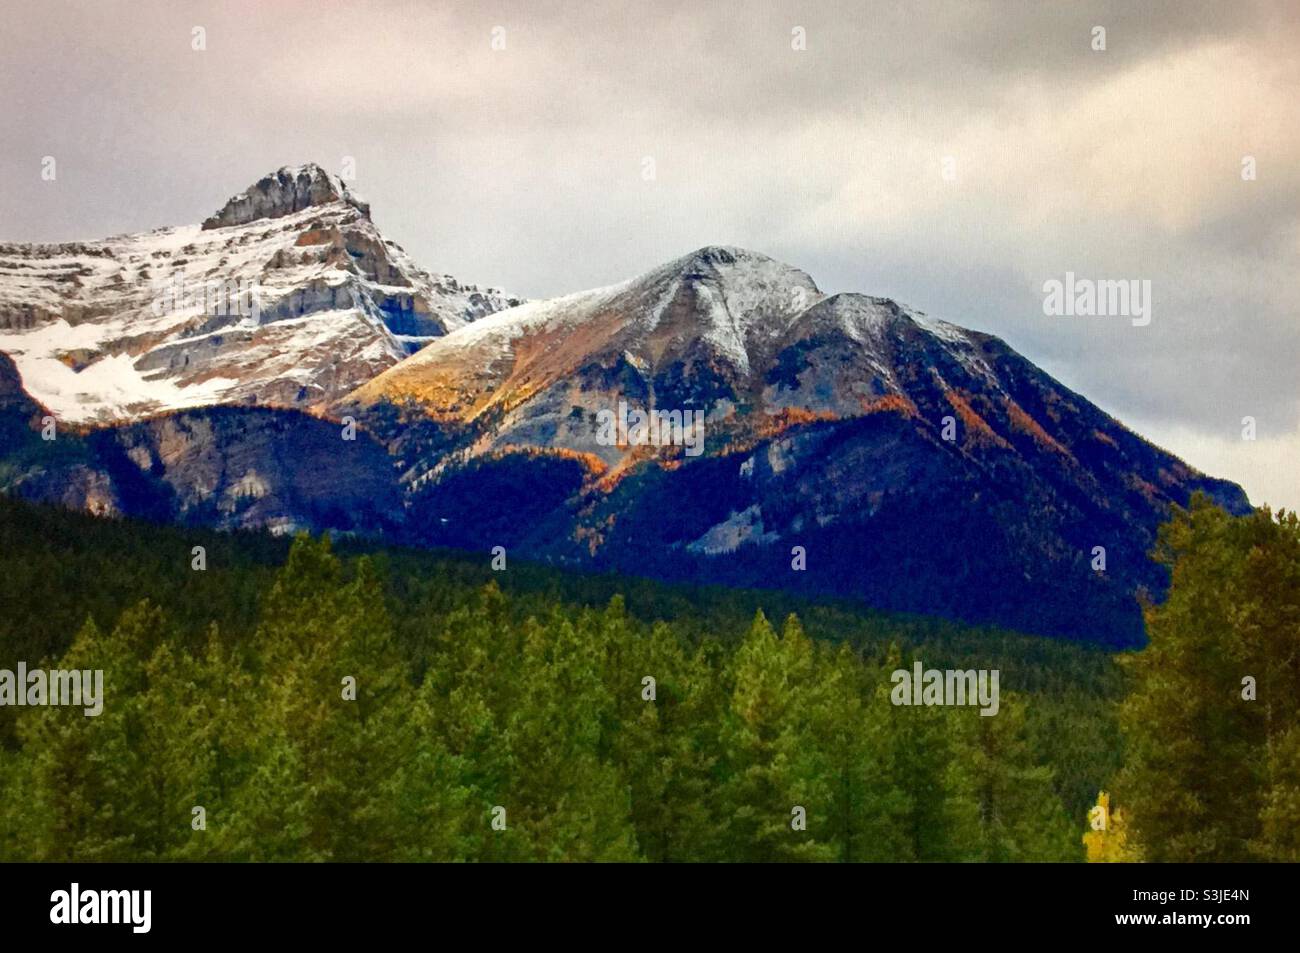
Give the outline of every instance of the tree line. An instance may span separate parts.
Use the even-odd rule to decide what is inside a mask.
[[[1294,515],[1231,517],[1200,499],[1165,526],[1157,555],[1173,572],[1169,599],[1148,609],[1149,645],[1118,660],[1079,645],[922,621],[858,615],[834,604],[787,606],[777,596],[678,590],[619,577],[585,579],[521,566],[495,576],[458,559],[305,537],[288,542],[99,520],[3,501],[0,513],[0,589],[17,608],[0,626],[0,669],[37,647],[49,667],[105,670],[104,713],[88,719],[79,708],[0,708],[0,858],[11,860],[510,861],[997,861],[1297,859],[1300,768],[1296,662],[1300,536]],[[901,707],[890,704],[891,673],[920,659],[927,666],[1002,668],[1000,713],[984,718],[972,707]],[[178,571],[158,550],[199,539],[213,548],[208,572]],[[84,616],[69,639],[54,634],[73,611]],[[1088,809],[1105,789],[1103,821]]]

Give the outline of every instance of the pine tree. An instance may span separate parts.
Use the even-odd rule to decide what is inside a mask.
[[[399,811],[405,768],[414,758],[415,730],[407,714],[416,696],[395,648],[379,582],[366,559],[359,561],[353,581],[347,584],[327,541],[298,538],[268,597],[254,642],[262,662],[256,701],[250,713],[259,742],[259,760],[239,797],[237,851],[254,859],[382,860],[395,858],[410,842]],[[283,829],[302,832],[301,842],[287,841],[284,831],[272,833],[278,815],[302,820]]]
[[[213,625],[205,652],[194,656],[166,641],[157,647],[145,668],[149,687],[140,699],[143,729],[136,743],[147,769],[151,799],[147,812],[157,819],[153,848],[157,856],[180,860],[220,859],[225,855],[233,795],[251,762],[254,741],[247,729],[246,713],[252,682],[237,658],[227,648]],[[196,827],[195,808],[201,808],[202,825]]]
[[[723,726],[723,747],[728,777],[722,797],[728,813],[726,834],[734,859],[759,862],[824,860],[834,857],[834,848],[826,838],[832,807],[823,769],[809,727],[815,703],[814,650],[795,619],[788,623],[780,640],[760,610],[732,661],[730,709]]]
[[[878,671],[868,670],[848,645],[835,650],[822,646],[818,665],[820,688],[812,733],[825,759],[830,795],[826,836],[835,843],[836,859],[846,862],[887,862],[907,858],[908,848],[904,824],[909,801],[897,784],[890,734],[893,728],[887,683]]]
[[[1051,768],[1038,762],[1027,738],[1025,704],[1016,694],[1002,694],[996,715],[984,716],[971,709],[954,713],[966,723],[966,752],[980,819],[979,859],[988,862],[1030,862],[1079,860],[1073,829],[1054,790]]]
[[[495,583],[488,584],[471,604],[455,608],[431,635],[434,646],[416,710],[416,725],[424,765],[419,775],[436,790],[444,783],[448,790],[435,798],[421,800],[435,811],[453,810],[453,826],[469,858],[499,861],[528,858],[532,849],[519,823],[512,823],[508,800],[518,768],[510,748],[507,727],[521,692],[522,639],[519,628],[510,621],[507,600]],[[506,807],[507,829],[495,830],[491,826],[493,808]]]
[[[536,859],[552,861],[625,861],[639,859],[628,787],[616,768],[599,758],[603,731],[615,707],[600,677],[604,667],[604,645],[597,636],[599,625],[584,625],[581,636],[570,620],[556,610],[542,623],[532,621],[527,625],[521,671],[521,695],[506,724],[506,738],[515,769],[502,803],[525,834]]]
[[[20,814],[23,848],[29,858],[46,861],[105,861],[158,859],[162,853],[158,824],[155,774],[136,740],[148,727],[142,711],[147,682],[143,661],[163,639],[163,616],[157,608],[143,602],[126,614],[107,637],[89,620],[55,668],[103,672],[103,710],[98,716],[87,717],[82,707],[52,706],[27,710],[19,726],[28,773],[15,784],[29,799]]]
[[[901,828],[907,844],[899,859],[948,862],[972,860],[980,856],[980,820],[970,753],[963,740],[961,713],[939,707],[891,705],[893,730],[888,735],[897,786],[905,799]],[[888,674],[904,666],[898,646],[890,645],[882,670]]]
[[[713,805],[713,768],[718,758],[715,714],[710,707],[716,704],[716,674],[703,653],[689,653],[667,625],[657,624],[646,636],[630,630],[621,599],[613,602],[602,618],[608,632],[611,664],[606,679],[616,704],[617,730],[608,759],[621,767],[631,791],[632,813],[640,851],[649,860],[667,863],[711,858],[717,848],[718,819]]]
[[[1231,704],[1255,706],[1263,723],[1264,751],[1256,759],[1261,763],[1259,832],[1250,846],[1252,854],[1261,859],[1288,862],[1300,861],[1300,521],[1295,513],[1280,512],[1274,520],[1265,508],[1244,519],[1245,555],[1240,600],[1235,621],[1246,649],[1238,675],[1256,673],[1255,701],[1246,701],[1244,683]]]
[[[1261,649],[1241,626],[1249,520],[1234,520],[1200,495],[1161,528],[1156,556],[1172,568],[1172,585],[1165,603],[1147,610],[1149,646],[1121,660],[1133,675],[1133,690],[1119,710],[1126,741],[1127,761],[1115,785],[1129,807],[1130,832],[1150,861],[1240,861],[1252,857],[1251,843],[1258,835],[1263,792],[1261,766],[1265,764],[1266,708],[1242,700],[1241,677],[1261,661]]]

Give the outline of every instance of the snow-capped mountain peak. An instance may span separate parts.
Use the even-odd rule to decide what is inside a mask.
[[[509,405],[569,377],[582,368],[625,361],[652,374],[675,364],[707,364],[728,375],[744,379],[767,358],[799,313],[824,296],[806,273],[756,252],[724,246],[706,246],[624,282],[509,309],[433,342],[428,348],[358,389],[353,398],[361,403],[414,401],[434,417],[472,419],[490,406]]]
[[[0,350],[11,354],[27,391],[61,419],[76,422],[117,422],[174,409],[220,404],[258,404],[315,409],[358,386],[434,339],[483,316],[520,303],[520,299],[425,271],[371,222],[369,207],[341,180],[316,164],[281,168],[234,197],[203,223],[96,241],[58,244],[0,244]]]

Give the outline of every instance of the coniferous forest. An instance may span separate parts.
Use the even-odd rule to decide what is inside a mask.
[[[60,669],[103,669],[105,704],[97,718],[71,707],[0,707],[0,860],[473,861],[917,861],[1300,860],[1300,525],[1293,514],[1230,516],[1199,497],[1163,527],[1155,556],[1173,575],[1168,600],[1147,610],[1148,646],[1117,656],[1096,647],[763,592],[681,587],[617,576],[583,576],[513,561],[495,571],[487,554],[402,550],[351,539],[281,538],[102,519],[0,498],[0,669],[24,660]],[[927,667],[999,670],[1002,696],[995,718],[968,707],[892,705],[890,673],[919,661]]]

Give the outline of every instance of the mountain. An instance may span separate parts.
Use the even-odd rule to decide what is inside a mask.
[[[804,272],[743,249],[709,246],[623,284],[503,311],[439,340],[358,388],[334,410],[358,413],[394,451],[408,487],[408,527],[423,541],[478,549],[494,546],[567,565],[856,597],[890,609],[935,613],[1123,644],[1141,639],[1140,592],[1161,593],[1168,582],[1146,556],[1169,507],[1202,490],[1237,513],[1250,505],[1238,486],[1205,476],[1136,435],[992,336],[962,329],[886,299],[855,294],[823,295]],[[602,423],[625,408],[704,416],[702,449],[602,439]],[[798,569],[795,547],[802,547],[807,569]]]
[[[754,399],[754,371],[773,360],[794,320],[823,295],[805,273],[756,253],[726,248],[704,248],[628,282],[503,311],[447,338],[358,388],[348,400],[369,406],[382,401],[416,406],[435,420],[465,424],[490,422],[478,452],[511,446],[562,447],[592,453],[611,466],[637,455],[630,449],[595,444],[593,411],[615,405],[620,396],[654,406],[708,406],[711,424],[729,426],[749,418],[736,401]]]
[[[371,222],[369,207],[338,178],[311,164],[273,172],[233,198],[202,223],[95,241],[57,244],[0,244],[0,350],[12,356],[26,391],[65,422],[117,423],[180,408],[256,404],[315,410],[398,362],[425,343],[492,312],[520,303],[519,299],[423,271]]]
[[[373,228],[366,205],[333,177],[310,165],[264,178],[200,225],[82,246],[6,246],[0,260],[0,368],[0,490],[99,512],[223,527],[368,533],[411,544],[491,550],[573,568],[789,591],[1119,645],[1142,640],[1141,598],[1163,594],[1169,581],[1148,557],[1158,525],[1199,490],[1235,513],[1250,507],[1240,487],[1198,473],[1044,373],[998,338],[940,321],[886,298],[823,293],[805,272],[748,250],[710,245],[620,284],[526,304],[428,276]],[[206,310],[153,313],[143,277],[246,276],[263,290],[257,317]],[[58,418],[55,440],[41,439],[51,416]]]

